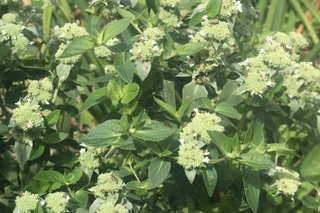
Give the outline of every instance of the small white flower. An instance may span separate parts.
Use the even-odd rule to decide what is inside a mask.
[[[187,55],[186,57],[189,61],[190,59],[190,55]]]
[[[261,71],[260,73],[264,78],[266,76],[266,72]]]
[[[33,45],[34,43],[34,41],[29,42],[30,45]]]
[[[171,6],[171,7],[175,7],[175,6],[174,2]]]
[[[192,34],[196,33],[195,32],[194,30],[190,29],[188,32]]]
[[[273,38],[273,36],[267,36],[266,39],[266,41],[271,41]]]
[[[291,49],[293,48],[289,45],[286,45],[286,48],[290,50]]]
[[[87,149],[84,148],[80,149],[79,153],[80,151],[80,154],[83,154],[87,151],[85,150]]]
[[[59,28],[59,26],[57,24],[54,28],[54,30],[60,29]]]
[[[207,15],[203,16],[202,15],[202,19],[207,20],[208,20],[208,19]]]
[[[67,201],[71,200],[70,199],[69,195],[67,195],[66,198]]]
[[[154,45],[158,43],[154,40],[151,40],[150,43]]]
[[[209,155],[211,153],[209,152],[208,151],[206,148],[205,153],[202,154],[205,155]]]
[[[298,79],[299,78],[299,74],[295,74],[294,77]]]
[[[2,33],[4,36],[7,32],[3,30],[2,29]]]
[[[30,120],[27,125],[28,128],[32,128],[33,126],[32,122]]]
[[[250,58],[248,58],[244,61],[247,63],[251,62],[250,61]]]
[[[206,156],[203,160],[204,163],[209,163],[210,159],[207,157]]]
[[[237,10],[242,13],[243,12],[242,7],[242,5],[240,1],[235,2],[237,3]]]
[[[21,104],[20,99],[19,101],[15,103],[15,105],[20,106]]]
[[[198,137],[196,136],[199,134],[195,133],[193,135],[194,137]]]
[[[198,108],[194,108],[193,110],[195,113],[199,113],[199,112]]]
[[[201,36],[205,36],[206,34],[207,33],[203,30],[201,30],[200,33]]]
[[[184,144],[184,139],[179,139],[179,141],[181,145]]]
[[[41,198],[39,201],[40,201],[40,205],[43,206],[45,205],[45,200]]]
[[[265,49],[261,49],[259,53],[263,54],[264,52],[265,54]]]
[[[128,51],[131,53],[134,51],[131,49]]]
[[[33,142],[31,141],[29,141],[29,146],[32,147],[33,147]]]
[[[178,24],[175,26],[180,27],[181,26],[180,23],[176,23]]]
[[[189,65],[190,67],[194,67],[194,62],[190,62]]]
[[[273,87],[277,84],[275,82],[269,81],[268,83],[267,81],[267,86]]]
[[[5,39],[6,41],[10,39],[10,36],[6,35],[8,36],[5,36]]]
[[[190,38],[194,38],[194,36],[190,34],[190,35],[187,36]]]
[[[121,4],[120,5],[119,3],[119,7],[122,8],[125,6]]]
[[[115,37],[111,40],[115,42],[119,41],[119,39]]]
[[[231,16],[232,15],[231,12],[226,13],[229,15],[227,16]]]
[[[298,63],[297,63],[293,66],[298,67],[301,65]]]
[[[155,51],[159,51],[160,50],[158,46],[156,45],[155,45],[152,50]]]

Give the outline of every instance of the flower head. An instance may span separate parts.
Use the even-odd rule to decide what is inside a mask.
[[[47,195],[45,200],[48,208],[54,213],[62,213],[66,212],[66,204],[67,206],[69,196],[65,195],[67,194],[63,192],[55,192],[57,193],[52,193]]]
[[[22,196],[18,196],[15,201],[17,206],[21,213],[30,213],[35,210],[38,202],[38,195],[34,194],[31,194],[31,193],[27,191],[23,193]]]

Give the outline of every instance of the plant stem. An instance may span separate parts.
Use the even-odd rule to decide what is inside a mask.
[[[136,173],[132,167],[132,166],[130,163],[129,166],[135,177],[140,184],[141,182]]]
[[[215,164],[226,160],[225,159],[224,157],[222,158],[220,158],[209,162],[209,164]]]

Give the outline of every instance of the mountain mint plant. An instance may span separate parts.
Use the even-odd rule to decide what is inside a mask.
[[[204,0],[135,0],[21,1],[0,1],[0,191],[0,212],[21,213],[153,213],[260,212],[319,212],[319,176],[320,94],[319,47],[317,10],[308,1]],[[304,9],[313,14],[311,22],[304,18]],[[276,20],[272,17],[283,17]]]

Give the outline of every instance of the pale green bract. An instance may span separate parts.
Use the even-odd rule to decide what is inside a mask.
[[[293,171],[289,171],[288,169],[280,167],[276,167],[275,169],[274,180],[275,178],[274,183],[273,185],[277,187],[279,191],[286,195],[294,195],[298,189],[298,188],[301,184],[299,175],[297,172]]]

